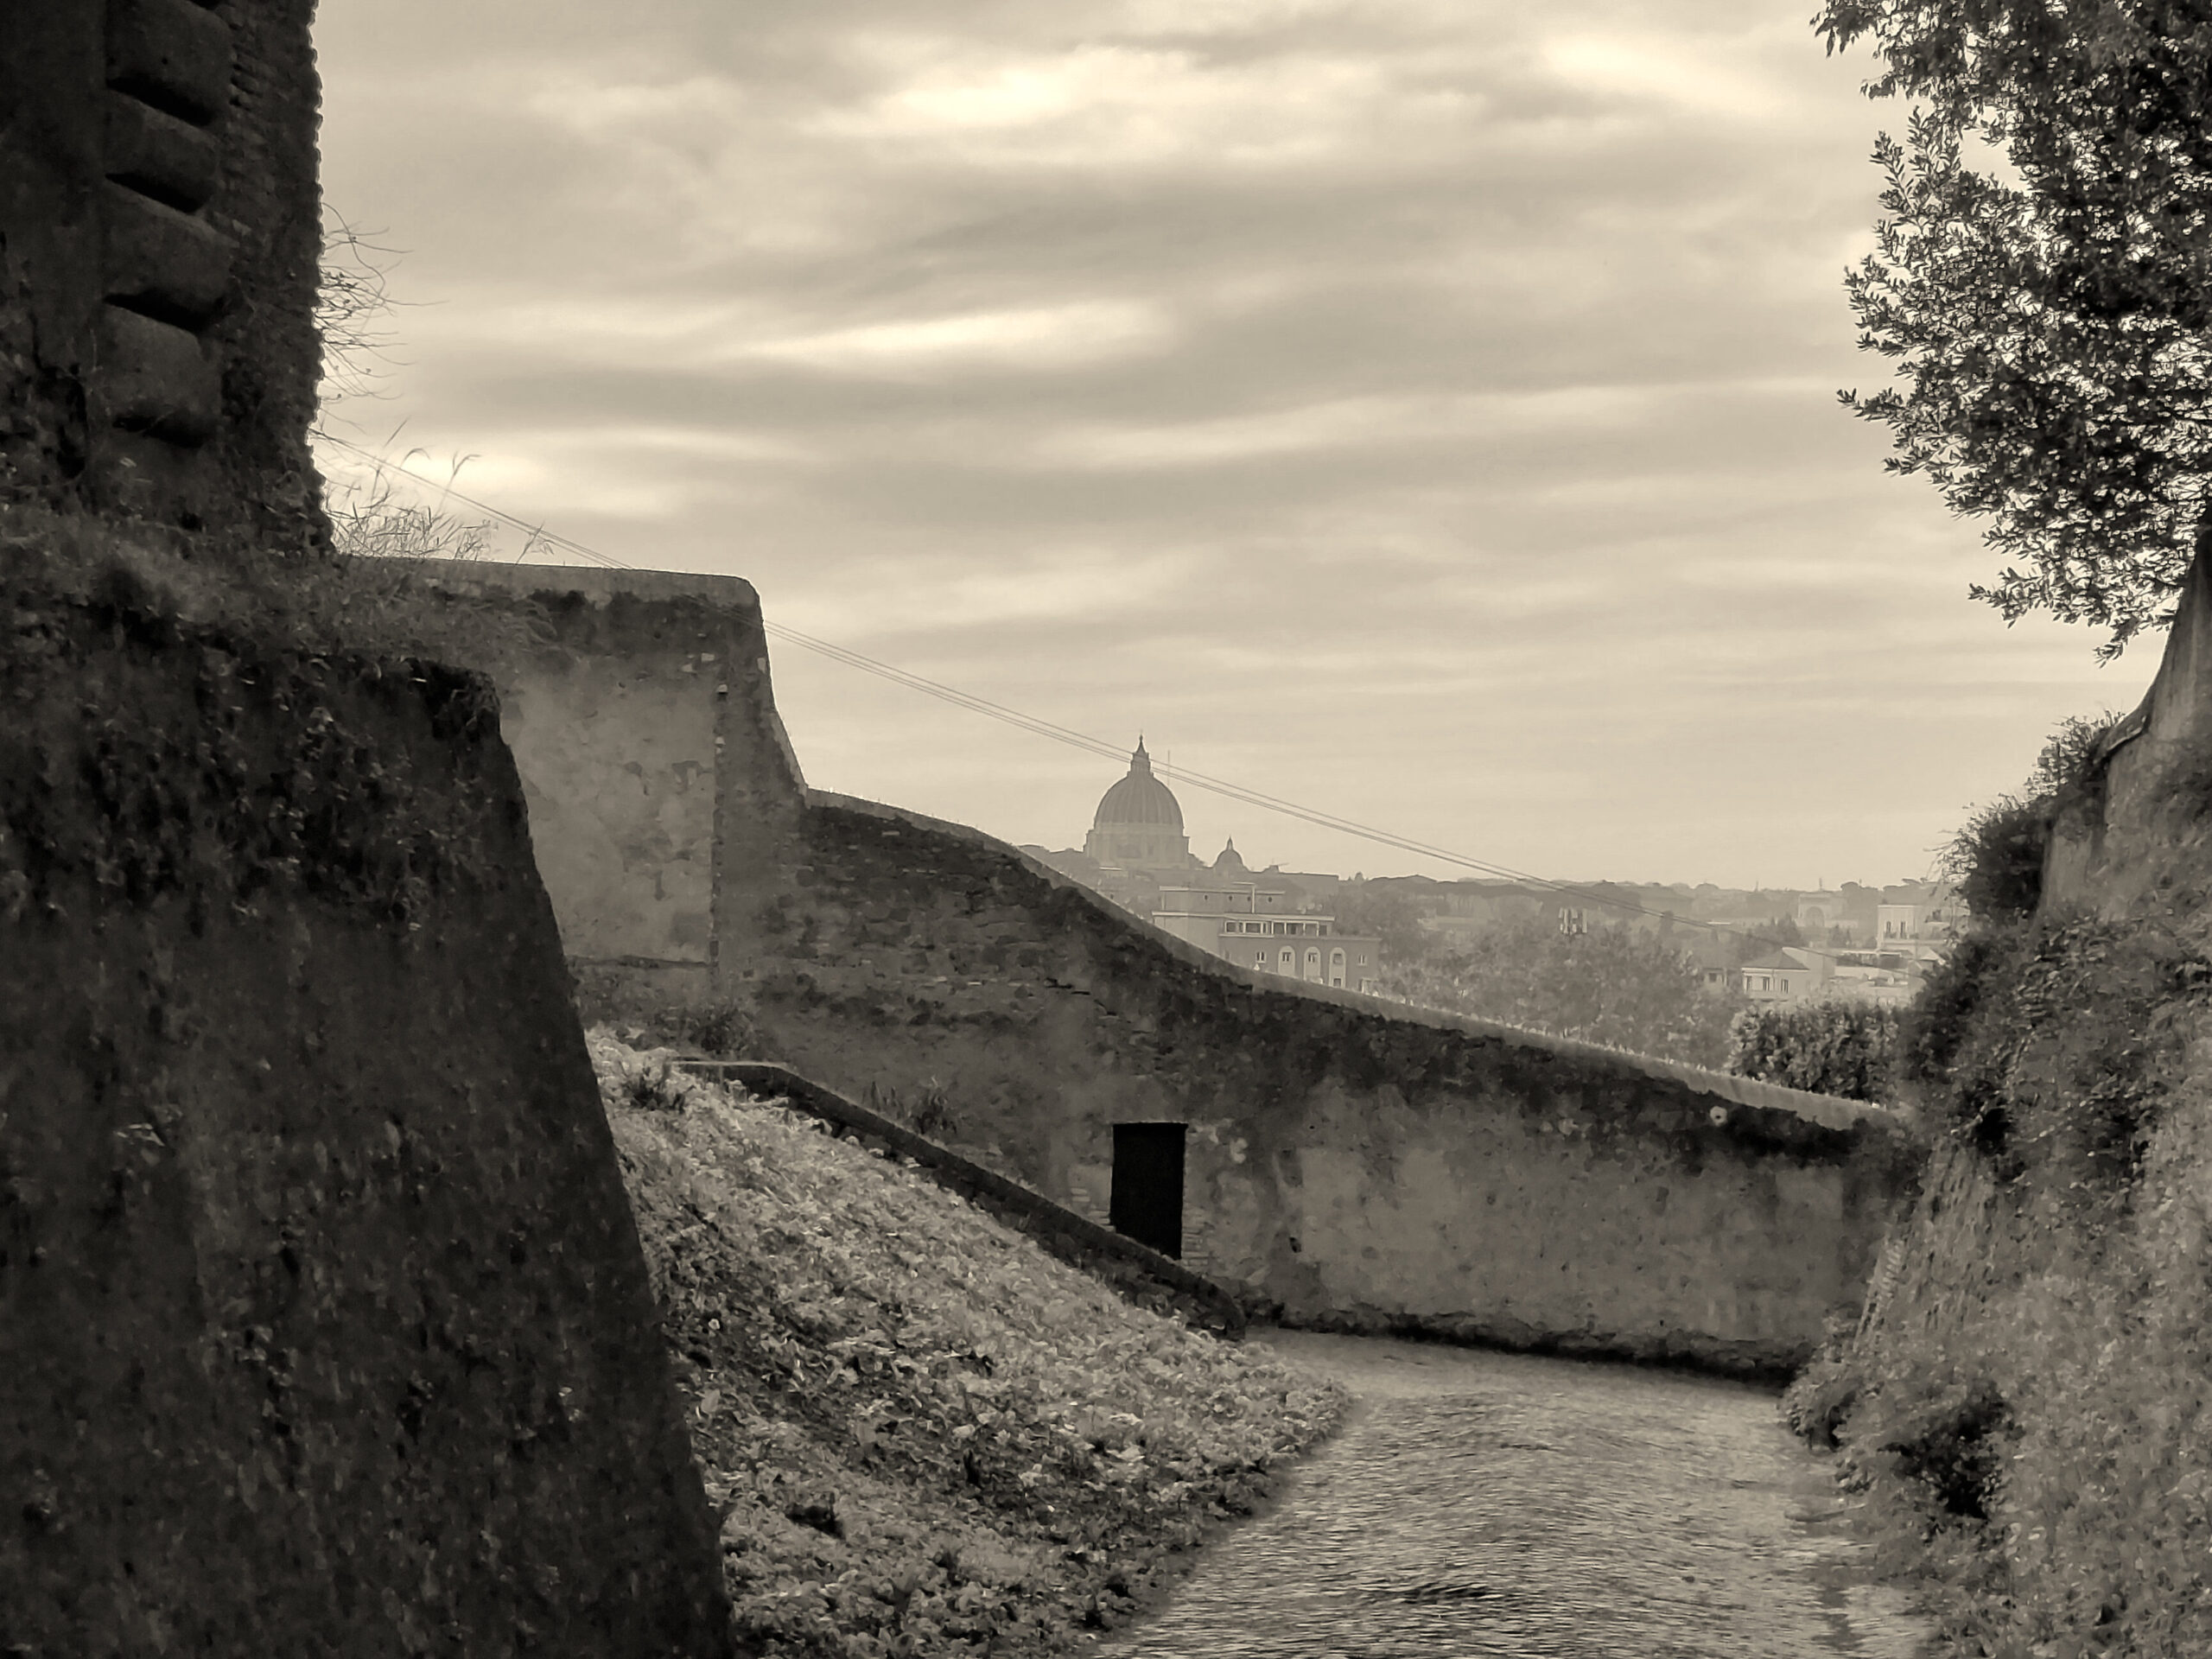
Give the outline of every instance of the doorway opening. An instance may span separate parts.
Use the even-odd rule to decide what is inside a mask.
[[[1113,1230],[1173,1259],[1181,1255],[1185,1124],[1179,1123],[1128,1123],[1114,1125],[1114,1157],[1109,1218]]]

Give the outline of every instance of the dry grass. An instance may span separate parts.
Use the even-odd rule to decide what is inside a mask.
[[[1128,1615],[1161,1582],[1175,1555],[1259,1499],[1274,1467],[1335,1426],[1345,1397],[1245,1350],[1135,1307],[951,1194],[793,1112],[714,1089],[601,1033],[592,1048],[690,1411],[695,1449],[722,1522],[726,1568],[741,1637],[770,1655],[1033,1654],[1066,1650]]]

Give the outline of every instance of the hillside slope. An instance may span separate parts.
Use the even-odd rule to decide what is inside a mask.
[[[590,1043],[710,1499],[721,1513],[724,1563],[740,1637],[767,1655],[918,1656],[988,1648],[995,1655],[1061,1651],[1127,1615],[1168,1577],[1174,1556],[1265,1494],[1273,1467],[1335,1427],[1344,1396],[1236,1346],[1132,1306],[953,1195],[789,1110],[714,1088],[600,1032]]]
[[[2057,910],[2047,916],[1984,925],[1961,944],[1908,1020],[1908,1081],[1926,1115],[1933,1151],[1915,1213],[1886,1253],[1866,1319],[1854,1339],[1810,1368],[1789,1396],[1793,1419],[1810,1438],[1840,1445],[1846,1478],[1862,1488],[1891,1562],[1927,1586],[1956,1653],[2035,1659],[2094,1655],[2189,1659],[2212,1653],[2212,956],[2202,912],[2103,918]]]

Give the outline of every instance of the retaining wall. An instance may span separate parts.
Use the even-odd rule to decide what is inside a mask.
[[[1126,1298],[1159,1312],[1176,1313],[1198,1325],[1232,1336],[1241,1335],[1247,1321],[1243,1306],[1236,1298],[1183,1265],[983,1166],[777,1063],[693,1058],[683,1062],[685,1070],[741,1088],[753,1096],[780,1102],[880,1152],[904,1160],[935,1183],[959,1194],[1008,1225],[1033,1237],[1052,1255],[1115,1286]]]
[[[491,698],[466,675],[315,658],[274,658],[161,617],[43,600],[0,582],[11,626],[0,656],[0,1630],[17,1654],[725,1655],[730,1647],[713,1523],[681,1424],[644,1264]]]
[[[1291,988],[1233,967],[1129,918],[1078,886],[978,833],[868,803],[813,796],[787,901],[766,913],[749,963],[732,976],[768,1050],[849,1091],[943,1085],[957,1120],[950,1137],[1064,1204],[1105,1220],[1116,1123],[1185,1123],[1184,1260],[1297,1324],[1351,1331],[1407,1331],[1531,1347],[1779,1371],[1809,1354],[1829,1317],[1855,1311],[1886,1223],[1905,1192],[1910,1157],[1897,1124],[1877,1109],[1314,987]]]
[[[1186,1124],[1183,1261],[1291,1322],[1348,1330],[1399,1331],[1766,1371],[1795,1365],[1820,1341],[1827,1319],[1854,1313],[1911,1160],[1900,1126],[1879,1109],[1249,973],[1171,938],[1004,844],[970,830],[804,788],[772,710],[758,600],[741,582],[643,573],[459,566],[430,573],[457,590],[505,593],[543,606],[560,644],[510,677],[510,727],[567,944],[594,1009],[639,1013],[679,998],[739,1004],[756,1025],[758,1051],[859,1100],[916,1100],[935,1082],[950,1098],[957,1149],[1098,1223],[1108,1219],[1116,1123]],[[671,731],[708,732],[714,735],[712,792],[712,900],[703,953],[621,958],[607,943],[669,885],[651,858],[594,855],[590,876],[563,884],[560,825],[582,815],[593,836],[677,786],[644,757]],[[534,721],[538,710],[582,710],[583,734]]]

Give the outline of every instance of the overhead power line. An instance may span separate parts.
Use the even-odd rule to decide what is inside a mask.
[[[1652,918],[1758,944],[1777,944],[1766,936],[1694,918],[1501,866],[1195,771],[1154,761],[1154,770],[1167,779],[1345,835],[1612,910]],[[1128,753],[1120,745],[1008,707],[769,620],[763,614],[765,632],[873,676],[1034,734],[1119,763]],[[350,452],[382,474],[395,472],[410,482],[482,512],[526,535],[525,554],[534,546],[558,549],[603,567],[632,570],[638,568],[453,488],[407,472],[349,441],[323,434],[318,440]],[[1834,954],[1816,947],[1802,947],[1820,955]]]

